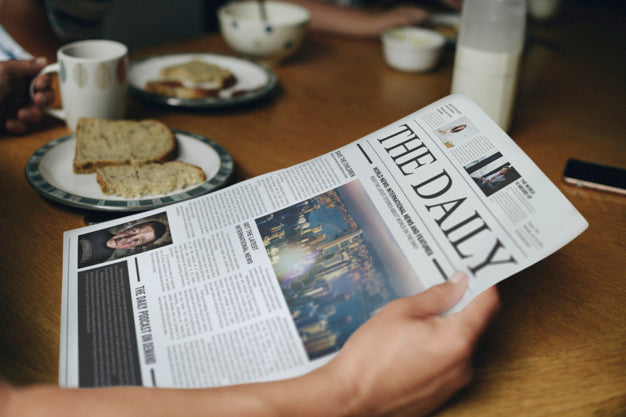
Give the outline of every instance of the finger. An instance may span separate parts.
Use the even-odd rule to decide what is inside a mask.
[[[451,320],[455,321],[461,329],[461,331],[466,332],[470,341],[475,341],[486,328],[495,315],[500,305],[498,293],[496,287],[492,286],[480,294],[473,300],[462,310],[449,316]]]
[[[456,304],[462,297],[467,285],[467,275],[461,271],[457,271],[447,282],[432,287],[421,293],[402,299],[409,314],[419,317],[423,317],[442,314]]]
[[[51,105],[54,101],[55,96],[53,92],[51,91],[39,91],[34,94],[33,98],[33,102],[36,106],[43,107]]]
[[[44,75],[37,76],[34,80],[34,86],[35,90],[46,90],[50,88],[51,86],[51,79],[50,75],[46,74],[42,74]]]
[[[424,9],[416,7],[402,7],[396,10],[402,13],[405,20],[405,24],[418,24],[422,23],[427,20],[429,16],[429,12]]]
[[[9,79],[13,79],[33,76],[40,72],[45,66],[48,61],[44,58],[39,58],[32,60],[20,60],[6,61],[5,70],[7,74]]]
[[[21,134],[25,133],[28,129],[28,126],[23,122],[15,119],[11,119],[6,121],[5,125],[6,129],[9,133],[16,134]]]
[[[414,24],[420,24],[425,22],[429,18],[429,14],[427,11],[423,10],[415,10],[411,13],[411,17]]]
[[[36,107],[27,107],[19,110],[17,114],[17,119],[27,124],[34,124],[39,123],[42,117],[42,113],[40,109]]]

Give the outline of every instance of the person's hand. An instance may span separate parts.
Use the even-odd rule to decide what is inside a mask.
[[[425,9],[420,7],[408,5],[395,5],[381,9],[375,8],[369,9],[341,6],[336,4],[310,0],[287,0],[292,3],[298,4],[308,9],[311,14],[311,20],[309,26],[312,30],[329,33],[360,38],[374,38],[379,36],[382,31],[391,27],[409,25],[418,25],[427,21],[430,13]]]
[[[457,273],[449,281],[417,295],[395,300],[356,331],[333,360],[324,366],[303,376],[266,383],[243,384],[223,387],[191,390],[129,387],[114,387],[102,389],[62,389],[56,386],[34,386],[14,389],[0,384],[0,416],[66,416],[141,415],[151,408],[155,416],[211,416],[339,415],[378,416],[391,414],[417,417],[433,411],[460,388],[469,382],[471,375],[471,357],[478,338],[484,330],[498,305],[497,291],[492,287],[480,295],[462,311],[442,317],[463,295],[467,282],[465,274]]]
[[[4,416],[4,410],[5,410],[9,400],[10,392],[11,388],[10,387],[7,383],[0,379],[0,416]]]
[[[54,99],[54,94],[50,88],[50,77],[46,75],[37,77],[34,82],[35,93],[32,101],[28,90],[31,79],[41,71],[47,63],[45,59],[39,58],[34,60],[16,60],[0,62],[0,131],[5,130],[14,134],[20,134],[26,132],[30,126],[40,123],[43,113],[41,108],[51,104]]]
[[[376,14],[372,15],[374,22],[371,26],[372,31],[374,35],[377,35],[386,29],[396,26],[407,26],[423,24],[429,18],[429,12],[422,8],[414,6],[397,6],[388,10],[382,11]]]
[[[393,301],[355,332],[338,354],[327,366],[332,378],[336,378],[351,387],[350,406],[355,415],[385,415],[393,413],[414,416],[421,416],[434,410],[470,381],[472,374],[472,355],[477,341],[497,309],[499,303],[496,288],[492,287],[481,294],[460,312],[441,316],[461,299],[467,284],[467,276],[458,271],[449,281],[416,295]]]
[[[455,10],[461,10],[463,2],[463,0],[441,0],[442,3],[447,6]]]

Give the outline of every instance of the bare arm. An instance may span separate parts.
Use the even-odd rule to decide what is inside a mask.
[[[307,8],[311,14],[310,29],[317,31],[347,36],[368,38],[376,37],[385,29],[393,26],[421,24],[428,18],[428,13],[425,9],[415,6],[398,6],[383,10],[366,10],[335,5],[314,0],[287,0],[293,3],[298,4]]]
[[[33,56],[42,57],[46,57],[50,63],[56,61],[56,51],[59,45],[59,42],[51,27],[47,18],[43,0],[0,0],[0,23],[5,29],[15,40],[20,45]]]
[[[325,417],[354,415],[377,416],[400,412],[413,416],[423,415],[437,408],[470,379],[472,351],[499,304],[495,288],[488,289],[462,311],[445,317],[439,315],[458,302],[465,290],[467,279],[463,274],[456,274],[457,282],[444,283],[422,293],[392,302],[354,334],[335,358],[326,365],[304,376],[275,382],[250,384],[210,389],[183,390],[122,387],[99,389],[60,389],[56,387],[41,387],[14,389],[5,386],[0,389],[0,415],[8,417],[19,416],[61,416],[65,417],[112,416],[116,417],[149,415],[153,417],[179,415],[188,416],[280,416]]]

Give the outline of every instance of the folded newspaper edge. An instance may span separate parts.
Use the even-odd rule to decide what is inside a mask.
[[[298,165],[265,174],[191,200],[64,233],[62,315],[59,381],[62,386],[83,387],[130,385],[157,387],[208,387],[279,379],[306,373],[331,359],[355,330],[393,299],[413,294],[444,281],[457,269],[469,275],[469,289],[454,311],[462,308],[483,290],[550,255],[580,234],[588,226],[584,218],[526,155],[477,105],[464,95],[451,95],[341,148]]]

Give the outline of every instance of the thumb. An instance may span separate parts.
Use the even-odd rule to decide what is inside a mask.
[[[455,305],[462,297],[467,286],[468,279],[466,274],[461,271],[457,271],[446,282],[434,286],[418,294],[406,298],[407,307],[411,315],[418,317],[424,317],[436,315],[441,315]]]

